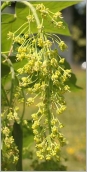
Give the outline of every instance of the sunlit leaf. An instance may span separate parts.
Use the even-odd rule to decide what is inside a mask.
[[[78,89],[82,89],[82,87],[79,87],[77,84],[77,79],[74,73],[71,73],[71,77],[64,83],[67,84],[69,86],[72,91],[77,91]],[[68,62],[65,60],[64,63],[65,69],[71,69],[71,68]]]
[[[17,15],[9,14],[2,14],[2,25],[1,29],[2,39],[2,47],[1,45],[2,51],[9,51],[11,44],[12,43],[11,40],[7,40],[7,34],[9,31],[14,32],[16,30],[27,21],[26,17],[29,13],[29,7],[28,7],[25,5],[19,2],[16,2],[15,13]],[[59,1],[58,2],[54,1],[56,2],[50,1],[52,2],[40,2],[42,3],[53,12],[56,12],[61,10],[67,7],[78,3],[80,1],[70,1],[72,2],[66,1],[61,1],[63,2]],[[69,31],[68,26],[64,20],[63,23],[64,21],[64,25],[66,29],[59,29],[55,28],[51,25],[50,21],[46,20],[45,21],[44,23],[45,27],[45,31],[48,32],[53,32],[64,35],[70,36],[70,32]],[[33,33],[36,33],[37,32],[36,25],[34,22],[31,26],[31,29]],[[37,3],[41,3],[39,2],[32,2],[33,4]],[[8,41],[8,45],[7,47],[7,43]],[[20,29],[19,32],[21,31]]]

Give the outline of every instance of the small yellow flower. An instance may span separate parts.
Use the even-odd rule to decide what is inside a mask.
[[[63,51],[67,49],[68,48],[66,44],[65,45],[64,41],[61,41],[59,44],[59,48]]]
[[[33,133],[36,135],[39,134],[37,129],[33,129]]]
[[[38,120],[38,115],[39,114],[35,113],[31,115],[33,119],[34,120]]]
[[[56,59],[54,58],[52,58],[51,61],[51,65],[57,67],[58,63]]]
[[[55,125],[52,127],[52,133],[56,133],[58,129],[57,128]]]
[[[54,20],[55,19],[60,18],[63,18],[62,15],[63,14],[59,11],[57,12],[53,15]]]
[[[59,29],[60,28],[63,27],[63,23],[64,22],[60,21],[56,23],[56,27],[57,25]]]
[[[10,38],[13,39],[14,37],[14,33],[13,33],[9,31],[7,35],[9,40]]]
[[[14,140],[12,136],[10,137],[6,137],[4,140],[5,146],[8,148],[10,148],[12,143],[14,142]]]
[[[53,155],[51,156],[53,156],[57,155],[56,154],[55,150],[54,152],[53,150],[51,154]]]
[[[10,129],[9,128],[5,126],[5,127],[2,128],[2,133],[7,136],[9,135],[10,131]]]
[[[27,18],[28,22],[34,22],[35,20],[34,21],[34,16],[33,15],[29,15],[25,18]]]
[[[45,27],[41,24],[37,26],[38,31],[39,30],[41,30]]]
[[[23,120],[24,125],[27,125],[28,124],[27,120]]]
[[[34,103],[34,98],[31,97],[27,99],[26,104],[29,106]]]
[[[59,62],[60,63],[62,63],[63,64],[65,60],[65,58],[61,58]]]
[[[7,118],[9,121],[14,120],[14,117],[12,112],[9,112],[9,114],[7,114]]]
[[[50,160],[51,159],[51,155],[47,154],[49,155],[46,155],[46,160]]]
[[[17,163],[18,159],[19,159],[18,156],[14,156],[13,159],[13,163]]]

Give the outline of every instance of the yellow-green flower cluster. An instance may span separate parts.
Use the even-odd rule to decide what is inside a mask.
[[[44,105],[40,107],[42,108],[36,113],[32,114],[33,123],[32,127],[34,135],[35,135],[34,139],[36,143],[36,151],[37,149],[36,153],[38,158],[42,160],[42,159],[49,160],[53,158],[57,158],[55,159],[59,160],[60,154],[60,147],[64,145],[63,144],[67,143],[66,142],[65,138],[63,136],[59,131],[63,126],[58,120],[58,119],[53,116],[54,117],[50,117],[53,119],[49,119],[48,115],[46,111],[47,110],[49,110],[45,108],[47,107],[44,107]],[[49,112],[50,114],[51,116],[51,112]]]
[[[13,124],[15,120],[17,123],[20,123],[20,118],[18,114],[18,112],[19,108],[17,107],[15,107],[14,110],[10,110],[8,114],[7,115],[7,119],[9,122],[9,123]]]
[[[23,94],[22,89],[20,86],[21,85],[22,87],[22,84],[20,82],[18,87],[17,85],[14,96],[15,98],[15,102],[16,100],[16,98],[19,103],[23,103],[24,102],[24,98]],[[25,85],[27,85],[23,83],[23,87]],[[21,72],[21,71],[20,70],[20,72]]]
[[[41,3],[41,4],[36,5],[36,10],[40,13],[43,18],[43,19],[47,17],[49,20],[53,25],[53,27],[61,28],[65,28],[65,27],[62,20],[63,16],[62,18],[62,13],[59,11],[55,13],[51,12],[49,9],[44,6],[45,5]]]
[[[61,41],[59,44],[59,48],[63,51],[67,49],[68,48],[66,44],[65,45],[64,41]]]
[[[36,143],[36,153],[39,158],[49,160],[54,157],[55,159],[56,157],[59,161],[61,145],[62,146],[66,143],[64,136],[61,134],[60,129],[63,125],[59,122],[58,117],[58,115],[62,113],[66,108],[66,105],[64,97],[64,93],[70,89],[68,85],[64,84],[71,75],[71,70],[67,69],[65,69],[64,63],[65,59],[60,57],[57,50],[52,50],[52,42],[47,38],[53,38],[50,40],[56,41],[56,42],[61,50],[63,51],[68,48],[67,47],[67,46],[58,36],[45,33],[44,31],[44,27],[43,22],[42,24],[38,26],[38,33],[34,35],[35,34],[29,34],[27,30],[25,34],[24,32],[23,38],[20,45],[17,49],[17,56],[16,54],[17,61],[21,61],[26,60],[26,62],[23,67],[18,69],[17,72],[17,76],[19,79],[19,87],[17,87],[15,97],[21,99],[21,91],[23,87],[26,88],[27,96],[26,101],[26,105],[29,106],[34,103],[35,98],[38,97],[39,101],[37,105],[38,109],[38,111],[34,114],[32,114],[33,124],[32,123],[32,128],[34,135],[34,139]],[[58,24],[58,28],[64,27],[63,26],[63,22],[56,19],[61,19],[63,15],[59,12],[54,14],[53,15],[53,24],[57,26]],[[43,4],[39,4],[36,8],[41,14],[43,16],[49,15],[50,11],[46,8],[45,8]],[[27,17],[29,21],[33,19],[30,15]],[[22,38],[22,36],[18,34],[18,37]],[[14,44],[15,42],[15,33],[14,35]],[[17,36],[17,31],[16,33],[16,38]],[[28,35],[26,39],[26,34]]]
[[[47,8],[41,3],[42,4],[38,4],[36,7],[36,11],[37,9],[41,14],[42,17],[46,17],[48,13],[48,8]]]
[[[33,15],[29,15],[25,18],[27,18],[28,22],[34,22],[35,20],[34,21],[34,16]]]
[[[4,111],[4,113],[2,115],[2,128],[1,132],[2,136],[2,170],[6,170],[7,171],[12,170],[16,170],[16,165],[18,161],[19,157],[19,152],[16,145],[15,144],[14,139],[12,135],[12,125],[14,125],[10,122],[14,119],[11,117],[13,114],[11,114],[11,111],[8,115],[6,111]],[[5,115],[7,116],[7,119],[4,119]],[[16,114],[15,116],[14,114],[15,118],[17,118]],[[9,120],[8,118],[9,116]]]
[[[61,18],[63,18],[62,14],[59,10],[58,12],[56,12],[53,16],[54,19]]]

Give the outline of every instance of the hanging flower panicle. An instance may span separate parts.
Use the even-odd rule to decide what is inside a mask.
[[[59,121],[58,119],[58,115],[60,115],[66,108],[66,103],[64,97],[64,93],[70,90],[69,86],[64,83],[68,80],[67,79],[71,76],[71,70],[67,69],[64,68],[64,65],[65,59],[60,57],[60,56],[57,49],[52,50],[52,41],[48,40],[49,36],[53,41],[54,42],[56,42],[61,51],[67,50],[67,46],[64,41],[63,41],[56,35],[49,34],[45,33],[44,28],[43,21],[37,28],[37,34],[32,34],[31,30],[24,32],[23,36],[20,35],[22,34],[17,35],[17,30],[14,34],[10,33],[8,35],[13,38],[13,34],[14,36],[13,42],[21,42],[20,45],[17,50],[17,56],[16,54],[17,61],[21,61],[25,59],[26,59],[26,63],[23,67],[18,69],[17,72],[18,72],[17,77],[19,77],[20,82],[19,83],[20,87],[16,90],[15,98],[16,97],[20,99],[21,92],[20,89],[25,87],[27,92],[26,105],[29,106],[34,103],[36,98],[38,97],[39,101],[36,106],[38,107],[38,111],[35,113],[31,115],[33,120],[32,129],[34,134],[34,138],[36,145],[36,153],[38,158],[42,160],[42,159],[49,160],[53,158],[53,157],[57,159],[58,161],[60,158],[60,152],[61,148],[65,143],[66,145],[66,140],[60,130],[63,126]],[[43,4],[39,4],[36,6],[36,10],[40,12],[43,17],[49,16],[50,18],[53,22],[54,27],[63,28],[63,22],[61,21],[62,17],[62,13],[60,12],[55,13],[50,12],[48,8],[46,8]],[[29,24],[31,23],[29,22],[34,22],[33,17],[34,16],[29,15],[28,17],[27,15],[28,23]],[[19,38],[18,40],[15,38]],[[31,98],[30,96],[31,93]]]

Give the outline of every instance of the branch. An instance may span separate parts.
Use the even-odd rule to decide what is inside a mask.
[[[26,105],[25,101],[25,97],[23,87],[22,89],[22,94],[24,98],[23,107],[23,109],[21,117],[20,116],[21,122],[23,118],[25,113],[25,105]],[[19,85],[19,81],[16,75],[15,78],[17,82],[18,86]]]
[[[32,12],[35,18],[37,25],[37,26],[40,25],[40,22],[35,9],[31,3],[23,1],[20,2],[28,6]]]
[[[8,64],[9,65],[12,76],[11,90],[10,99],[10,105],[12,105],[13,92],[14,86],[15,73],[14,70],[11,60],[9,59],[8,58],[5,54],[0,54],[5,58],[5,62],[6,60]]]
[[[6,55],[1,53],[1,54],[4,58],[6,62],[7,61],[8,64],[10,68],[10,70],[12,74],[12,79],[16,78],[15,77],[15,74],[13,66],[11,60],[9,59],[8,58]]]

